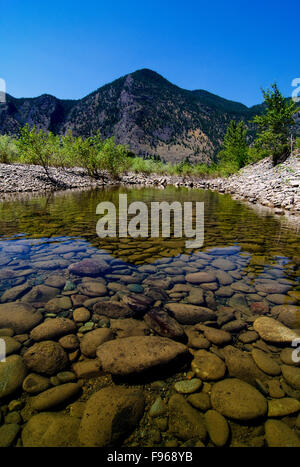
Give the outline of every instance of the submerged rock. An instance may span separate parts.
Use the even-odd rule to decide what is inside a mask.
[[[202,272],[192,273],[186,275],[186,281],[195,284],[206,283],[215,282],[217,278],[215,273],[211,271],[206,271]]]
[[[33,340],[38,341],[56,339],[65,335],[74,333],[77,330],[76,325],[72,320],[65,318],[55,318],[47,320],[33,329],[30,334],[30,336]]]
[[[107,293],[107,289],[105,285],[101,282],[97,281],[86,281],[81,284],[78,287],[79,292],[86,296],[91,297],[96,297],[105,296]]]
[[[205,421],[209,436],[211,440],[217,447],[221,447],[225,446],[229,437],[229,426],[225,418],[218,412],[214,410],[208,410],[205,414]]]
[[[287,382],[292,388],[300,390],[300,368],[295,367],[287,365],[283,365],[281,366],[282,372],[282,374],[284,378]]]
[[[22,303],[18,302],[11,302],[4,304],[0,304],[0,327],[8,327],[14,330],[16,334],[21,334],[26,332],[32,329],[42,321],[42,314],[36,310],[29,304]]]
[[[105,342],[113,339],[114,335],[112,330],[107,328],[99,328],[85,334],[81,340],[80,344],[80,348],[83,355],[87,356],[92,358],[96,356],[96,351],[99,346]]]
[[[267,354],[261,350],[257,349],[253,349],[251,353],[253,359],[258,367],[264,372],[269,375],[273,376],[277,376],[281,374],[281,369],[277,362],[273,359]]]
[[[197,410],[192,407],[185,399],[182,395],[177,394],[172,396],[169,401],[169,431],[179,438],[184,440],[188,440],[194,438],[202,440],[206,439],[207,431],[202,417]]]
[[[97,302],[95,305],[94,303],[93,309],[94,313],[98,315],[102,315],[106,316],[110,318],[126,318],[134,316],[134,311],[132,311],[129,307],[122,303],[115,301],[105,301],[101,302]]]
[[[173,318],[169,314],[162,310],[154,308],[143,317],[147,325],[158,334],[163,337],[166,337],[171,339],[178,340],[182,339],[185,335],[183,327]]]
[[[32,394],[37,394],[42,392],[46,390],[50,387],[50,382],[49,378],[34,373],[30,373],[24,380],[22,386],[24,391],[29,393]]]
[[[13,394],[17,389],[21,387],[24,379],[27,373],[27,371],[22,358],[18,355],[12,355],[7,357],[5,362],[0,362],[0,399],[9,395]]]
[[[6,290],[2,295],[1,298],[1,303],[3,303],[17,300],[18,299],[23,295],[30,290],[31,287],[28,282],[25,283],[21,285],[17,286],[16,286]]]
[[[54,298],[60,293],[60,289],[44,285],[37,285],[32,288],[27,294],[22,297],[21,302],[29,303],[33,303],[44,304]]]
[[[265,436],[268,447],[300,447],[300,439],[294,431],[287,425],[281,421],[277,420],[268,420],[265,424]]]
[[[194,353],[194,359],[192,362],[192,368],[195,372],[198,377],[205,381],[211,381],[218,380],[224,377],[226,370],[226,366],[222,360],[216,355],[212,353],[205,350],[199,350]]]
[[[249,353],[229,345],[223,349],[223,353],[228,370],[229,375],[232,377],[238,378],[245,381],[253,386],[257,386],[257,379],[263,381],[269,378],[265,373],[261,371],[255,363],[252,357]]]
[[[110,328],[118,338],[130,337],[137,336],[144,336],[149,334],[149,329],[145,322],[143,321],[131,318],[127,318],[123,319],[110,319]]]
[[[196,324],[200,322],[203,322],[212,320],[216,320],[217,316],[215,312],[207,308],[194,305],[187,304],[181,303],[167,303],[164,307],[172,313],[177,321],[181,324]]]
[[[117,375],[128,375],[134,373],[138,373],[170,363],[178,357],[187,354],[187,347],[182,344],[166,338],[151,336],[137,336],[109,341],[98,347],[96,354],[100,361],[104,371]]]
[[[0,448],[4,447],[8,447],[12,445],[15,439],[21,428],[19,424],[15,423],[6,423],[0,427]]]
[[[91,396],[87,402],[86,407],[81,422],[79,432],[79,438],[81,445],[92,447],[102,447],[116,444],[118,440],[131,432],[135,427],[144,412],[144,397],[141,391],[134,390],[121,387],[107,387],[97,392]]]
[[[300,337],[300,332],[295,330],[290,329],[285,326],[273,318],[265,317],[264,316],[256,319],[254,322],[253,326],[255,330],[260,336],[264,340],[268,342],[277,343],[292,343],[292,341]]]
[[[209,341],[218,346],[221,346],[230,343],[232,339],[231,335],[229,332],[211,327],[206,326],[197,324],[195,327],[200,330],[204,332],[204,335]]]
[[[225,416],[237,420],[246,421],[255,419],[264,416],[267,411],[267,401],[257,389],[245,382],[234,378],[229,378],[215,384],[212,389],[211,396],[211,400],[213,408]]]
[[[72,303],[69,297],[57,297],[50,300],[50,301],[46,303],[45,308],[48,312],[57,313],[61,311],[65,311],[70,309],[72,307]]]
[[[287,397],[285,398],[276,399],[270,400],[268,402],[268,417],[282,417],[296,413],[298,413],[300,409],[300,402],[296,399],[295,399]]]
[[[56,386],[52,388],[48,389],[36,396],[31,399],[30,403],[33,408],[38,411],[42,411],[50,409],[58,405],[67,401],[74,396],[80,391],[80,386],[76,383],[68,383]]]
[[[182,380],[175,383],[174,386],[175,390],[179,393],[184,394],[189,394],[193,393],[197,391],[201,388],[202,384],[201,380],[197,378],[193,378],[189,380]]]
[[[35,344],[26,351],[23,357],[24,361],[26,365],[31,371],[35,372],[49,375],[53,375],[62,370],[67,366],[68,360],[67,355],[63,348],[57,342],[49,341],[44,341]]]
[[[19,351],[21,347],[21,343],[16,340],[15,338],[8,336],[1,336],[1,338],[5,343],[5,348],[6,356],[16,353]]]
[[[69,271],[70,272],[76,275],[85,276],[97,276],[102,274],[109,269],[109,267],[106,262],[98,260],[84,259],[85,260],[71,264],[68,269]]]
[[[80,419],[59,413],[52,413],[44,412],[46,413],[41,413],[30,418],[23,429],[22,434],[22,442],[24,447],[77,447],[80,445],[78,439],[78,431],[80,423]]]
[[[130,294],[128,295],[124,295],[122,298],[123,303],[124,303],[132,310],[136,313],[140,313],[144,312],[149,309],[149,308],[153,303],[153,299],[148,296],[141,294]]]

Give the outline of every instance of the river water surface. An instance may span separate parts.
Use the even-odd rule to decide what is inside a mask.
[[[290,360],[291,342],[263,338],[253,322],[264,316],[283,324],[296,333],[299,313],[299,233],[282,220],[268,214],[261,215],[241,202],[235,201],[229,196],[202,190],[168,188],[164,189],[142,188],[118,188],[102,191],[72,191],[0,202],[0,334],[10,338],[11,355],[21,355],[28,372],[0,400],[0,427],[10,424],[18,425],[8,444],[31,446],[71,445],[182,446],[222,445],[241,446],[259,446],[276,444],[296,443],[299,436],[300,369]],[[186,238],[99,238],[96,232],[97,221],[96,206],[103,201],[112,201],[117,207],[120,193],[127,194],[128,202],[143,201],[148,205],[153,201],[204,202],[204,245],[197,249],[186,249]],[[103,441],[87,434],[90,428],[85,423],[85,404],[91,396],[106,387],[142,391],[143,407],[130,423]],[[214,386],[233,378],[246,383],[256,389],[253,396],[254,412],[248,415],[213,391]],[[29,354],[32,347],[48,341],[59,342],[67,361],[49,367],[41,349],[36,351],[42,360]],[[96,347],[132,337],[123,362],[113,363],[97,352]],[[160,355],[158,347],[155,358],[137,339],[144,336],[170,339],[177,348],[170,348],[167,356]],[[32,400],[52,388],[60,388],[71,384],[57,402],[32,404]],[[91,345],[87,351],[81,341],[97,329],[110,330],[105,338],[101,337],[95,348]],[[73,434],[63,442],[47,432],[46,426],[53,422]],[[66,329],[62,327],[33,331],[39,324],[58,318],[68,319]],[[280,441],[272,439],[265,422],[274,421],[286,424],[287,432],[279,425]],[[27,308],[24,316],[15,322],[8,317],[8,303],[10,313],[16,313],[14,306],[21,304]],[[27,324],[27,313],[38,313],[40,317]],[[278,400],[292,399],[279,410]],[[63,418],[54,422],[50,417],[58,412]],[[187,349],[188,359],[176,358]],[[37,413],[46,414],[44,419],[35,418]],[[225,418],[215,420],[216,412]],[[133,347],[137,353],[128,357]],[[107,353],[116,351],[107,346]],[[1,393],[1,369],[0,365],[0,397]],[[104,396],[100,404],[106,406]],[[237,396],[237,407],[241,402]]]

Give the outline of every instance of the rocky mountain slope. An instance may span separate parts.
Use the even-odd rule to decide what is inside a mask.
[[[158,156],[165,161],[178,162],[189,158],[191,162],[202,162],[207,163],[213,160],[220,147],[227,125],[231,119],[242,119],[248,121],[261,111],[262,105],[249,108],[242,104],[227,100],[203,90],[189,91],[180,88],[153,71],[146,69],[142,69],[113,81],[80,100],[61,100],[46,94],[36,98],[28,98],[17,99],[7,95],[7,104],[0,104],[0,133],[17,133],[20,126],[26,123],[61,134],[69,130],[75,135],[89,136],[100,130],[104,137],[115,136],[117,143],[128,144],[131,150],[141,156]]]

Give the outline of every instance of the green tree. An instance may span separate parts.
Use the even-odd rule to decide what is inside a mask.
[[[242,167],[246,164],[248,156],[247,133],[248,131],[244,121],[237,122],[233,120],[231,120],[227,128],[223,143],[223,148],[218,155],[221,165],[227,165],[231,167],[233,171]]]
[[[20,151],[22,162],[42,166],[48,179],[52,182],[54,182],[49,172],[49,166],[54,163],[60,150],[60,138],[51,132],[47,132],[41,129],[38,131],[34,125],[31,129],[27,123],[23,128],[20,129],[20,136],[17,141],[17,145]]]
[[[261,115],[254,116],[253,122],[258,125],[259,132],[255,141],[255,147],[266,156],[272,156],[274,165],[284,161],[289,156],[290,150],[289,140],[292,127],[295,123],[293,116],[296,110],[296,106],[294,102],[283,97],[275,82],[270,89],[266,91],[262,90],[266,107],[266,111]]]

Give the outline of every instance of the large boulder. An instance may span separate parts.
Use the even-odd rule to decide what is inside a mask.
[[[267,402],[263,395],[256,389],[247,383],[238,379],[233,378],[229,378],[216,383],[213,387],[211,394],[211,401],[213,408],[225,416],[237,420],[246,421],[256,419],[265,416],[267,409]]]
[[[62,347],[57,342],[49,341],[44,341],[35,344],[26,351],[23,357],[25,363],[28,368],[33,372],[45,374],[49,375],[53,375],[66,368],[68,362],[68,358],[66,353]]]
[[[163,366],[173,361],[179,357],[187,354],[187,347],[182,344],[166,338],[151,336],[137,336],[109,341],[98,347],[96,354],[101,362],[104,371],[117,375],[126,375],[134,373],[140,373],[149,369]]]
[[[55,318],[47,320],[33,329],[30,334],[30,336],[34,341],[38,341],[56,339],[68,334],[76,333],[77,329],[76,324],[72,320],[65,318]]]
[[[22,358],[18,355],[12,355],[7,357],[5,362],[0,362],[0,399],[14,393],[17,389],[21,387],[24,379],[26,377],[27,371]]]
[[[134,429],[139,420],[142,416],[144,411],[144,397],[142,392],[122,387],[107,387],[92,395],[88,401],[81,421],[79,432],[79,438],[81,445],[92,447],[102,447],[115,444]]]
[[[0,304],[0,327],[5,327],[12,328],[16,334],[20,334],[25,333],[33,328],[39,324],[42,320],[42,314],[38,311],[37,311],[29,304],[22,303],[18,302],[9,302],[11,303]]]

